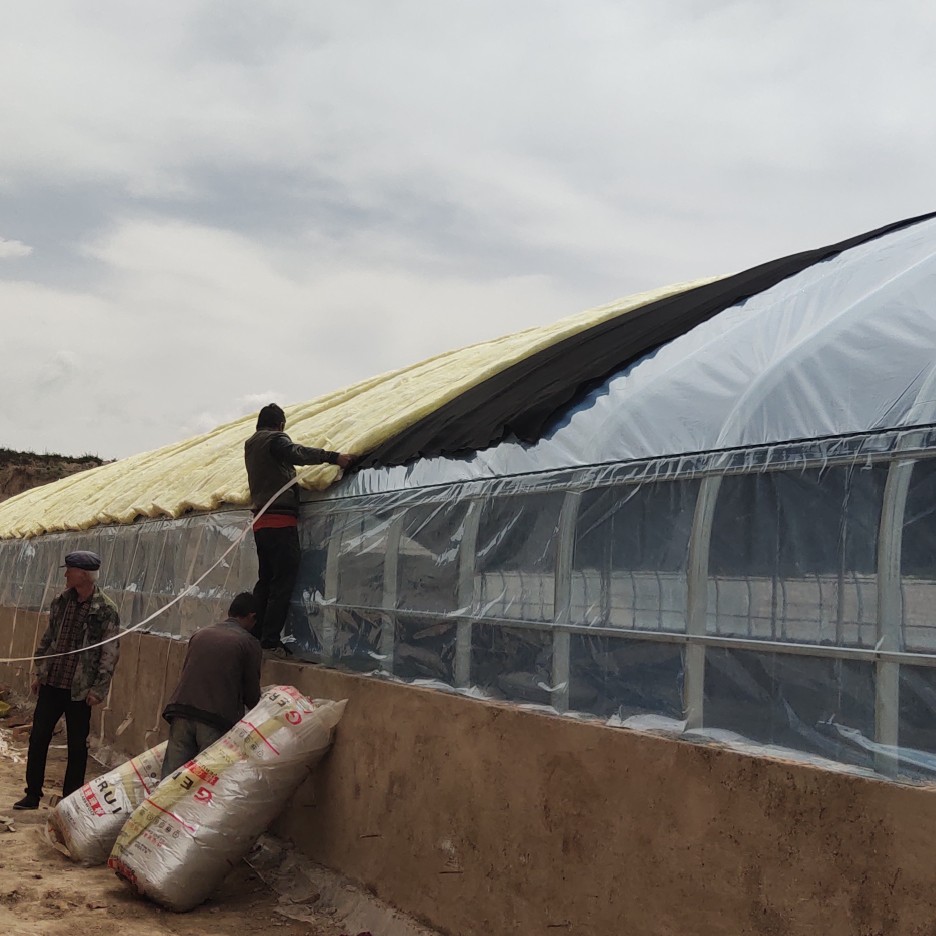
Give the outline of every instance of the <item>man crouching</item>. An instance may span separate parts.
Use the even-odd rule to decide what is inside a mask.
[[[230,605],[227,620],[197,631],[190,638],[179,682],[163,711],[163,718],[170,723],[169,739],[162,770],[162,779],[167,777],[219,739],[260,700],[261,645],[249,634],[256,622],[256,604],[253,594],[245,592],[235,596]]]

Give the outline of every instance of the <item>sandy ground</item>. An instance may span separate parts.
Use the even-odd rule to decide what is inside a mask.
[[[76,865],[47,843],[41,834],[50,808],[46,799],[38,811],[17,811],[10,807],[23,793],[26,741],[14,742],[6,725],[25,719],[14,716],[0,720],[0,933],[11,936],[114,936],[115,932],[127,936],[223,936],[253,932],[267,932],[287,936],[342,936],[349,931],[336,924],[326,909],[304,908],[311,916],[322,918],[310,923],[290,920],[276,910],[281,900],[244,862],[233,871],[215,897],[188,914],[175,914],[138,897],[107,867],[87,869]],[[65,763],[64,737],[61,733],[52,741],[45,793],[60,792]],[[88,777],[107,771],[93,760],[89,760]],[[5,820],[13,820],[13,830],[8,832]]]

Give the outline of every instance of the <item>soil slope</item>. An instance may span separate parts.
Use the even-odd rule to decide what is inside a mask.
[[[0,448],[0,502],[24,491],[103,464],[104,460],[92,455],[86,455],[75,457],[52,454],[43,455]]]

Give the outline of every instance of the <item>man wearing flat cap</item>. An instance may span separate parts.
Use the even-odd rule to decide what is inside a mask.
[[[51,601],[48,626],[35,651],[36,666],[31,689],[37,697],[28,751],[25,797],[13,805],[18,809],[37,809],[42,798],[47,754],[56,724],[61,716],[65,716],[68,755],[63,787],[63,797],[83,786],[88,754],[87,744],[92,707],[106,698],[118,657],[119,616],[115,603],[97,587],[97,578],[102,559],[90,550],[66,554],[64,566],[66,590]]]

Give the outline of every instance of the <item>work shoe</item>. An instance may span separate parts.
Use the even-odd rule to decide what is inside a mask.
[[[40,804],[40,798],[28,794],[20,800],[13,804],[13,809],[22,810],[37,810]]]

